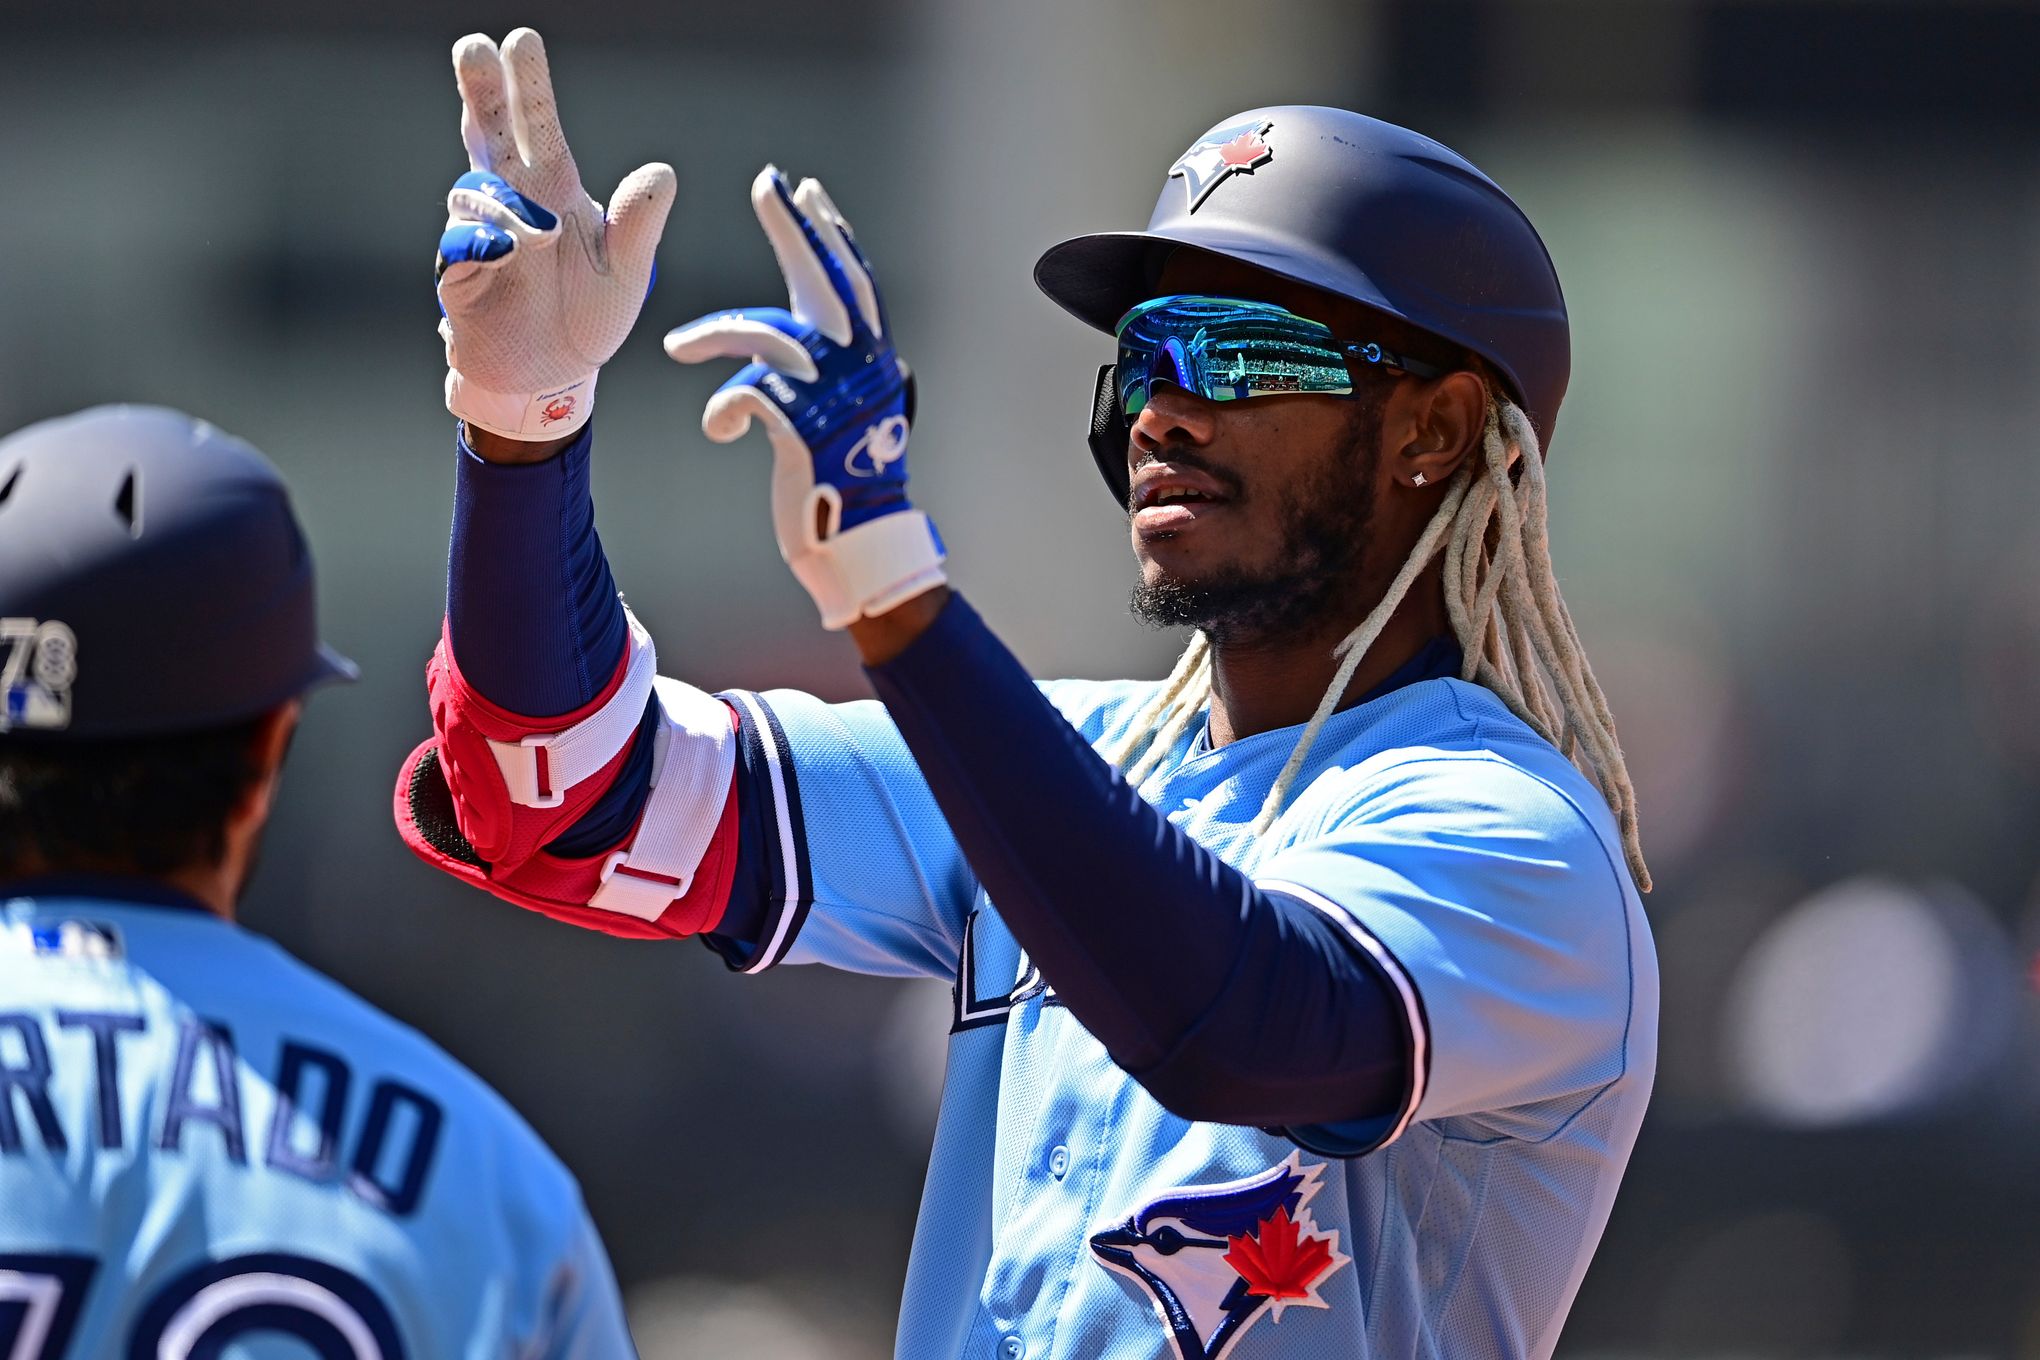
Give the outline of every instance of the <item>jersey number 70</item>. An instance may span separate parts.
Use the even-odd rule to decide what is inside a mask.
[[[262,1334],[294,1338],[323,1360],[403,1360],[405,1352],[388,1308],[364,1281],[331,1265],[286,1253],[262,1253],[206,1263],[181,1273],[156,1289],[135,1318],[122,1353],[130,1360],[186,1360],[199,1355],[216,1355],[237,1339]],[[98,1262],[85,1255],[0,1255],[0,1360],[63,1360]]]

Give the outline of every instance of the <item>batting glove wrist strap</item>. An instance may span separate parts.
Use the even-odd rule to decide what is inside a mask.
[[[486,389],[454,368],[448,367],[445,392],[447,410],[463,421],[507,438],[534,441],[550,440],[571,435],[585,424],[591,413],[598,373],[591,371],[580,379],[555,388],[526,395],[512,395]]]
[[[907,510],[878,518],[825,539],[814,539],[799,553],[787,559],[795,575],[817,604],[823,625],[830,629],[843,629],[860,618],[878,616],[946,581],[943,546],[933,523],[919,510]]]

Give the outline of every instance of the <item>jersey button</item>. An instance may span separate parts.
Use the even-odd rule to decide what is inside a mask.
[[[1048,1160],[1048,1167],[1053,1177],[1060,1181],[1065,1177],[1069,1169],[1070,1159],[1069,1149],[1062,1145],[1057,1145],[1051,1150]]]
[[[1000,1354],[1003,1360],[1023,1360],[1027,1350],[1026,1343],[1019,1335],[1007,1335],[1000,1344]]]

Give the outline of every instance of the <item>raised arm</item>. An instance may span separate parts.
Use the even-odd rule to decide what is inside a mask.
[[[714,855],[714,833],[637,851],[630,833],[649,801],[658,734],[700,729],[700,758],[674,763],[697,797],[731,781],[735,741],[725,710],[705,695],[654,696],[655,651],[618,602],[594,529],[585,479],[597,374],[631,330],[652,276],[654,253],[674,196],[671,167],[649,163],[622,181],[608,211],[588,195],[561,126],[545,49],[535,31],[518,29],[500,47],[482,34],[461,39],[453,53],[469,168],[452,187],[435,271],[447,360],[446,405],[461,422],[445,634],[428,673],[436,736],[408,761],[398,793],[398,821],[412,847],[436,865],[531,906],[642,934],[692,933],[716,922],[734,870],[734,844]],[[677,910],[696,878],[705,878],[701,899]]]
[[[447,406],[460,420],[444,634],[428,672],[435,733],[405,764],[396,794],[396,821],[409,846],[430,864],[503,898],[573,924],[636,938],[703,937],[734,966],[756,970],[783,959],[804,934],[808,956],[876,972],[947,972],[952,966],[968,878],[912,762],[876,704],[832,709],[802,695],[709,694],[658,674],[654,641],[620,601],[596,532],[590,486],[595,375],[635,321],[672,191],[670,170],[651,165],[627,178],[608,214],[583,191],[558,121],[543,49],[528,29],[497,46],[481,35],[461,40],[454,53],[470,167],[451,191],[437,274],[447,345]],[[844,827],[871,824],[904,829],[876,874]],[[802,932],[814,907],[837,918]]]

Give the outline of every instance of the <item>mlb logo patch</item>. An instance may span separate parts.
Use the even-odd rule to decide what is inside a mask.
[[[40,922],[22,921],[0,926],[0,950],[46,958],[101,961],[121,958],[124,946],[112,925],[77,920]]]
[[[1250,173],[1273,158],[1274,149],[1264,136],[1273,128],[1269,120],[1248,120],[1214,130],[1186,151],[1169,170],[1169,177],[1183,179],[1189,196],[1188,210],[1194,213],[1217,186],[1235,173]]]

